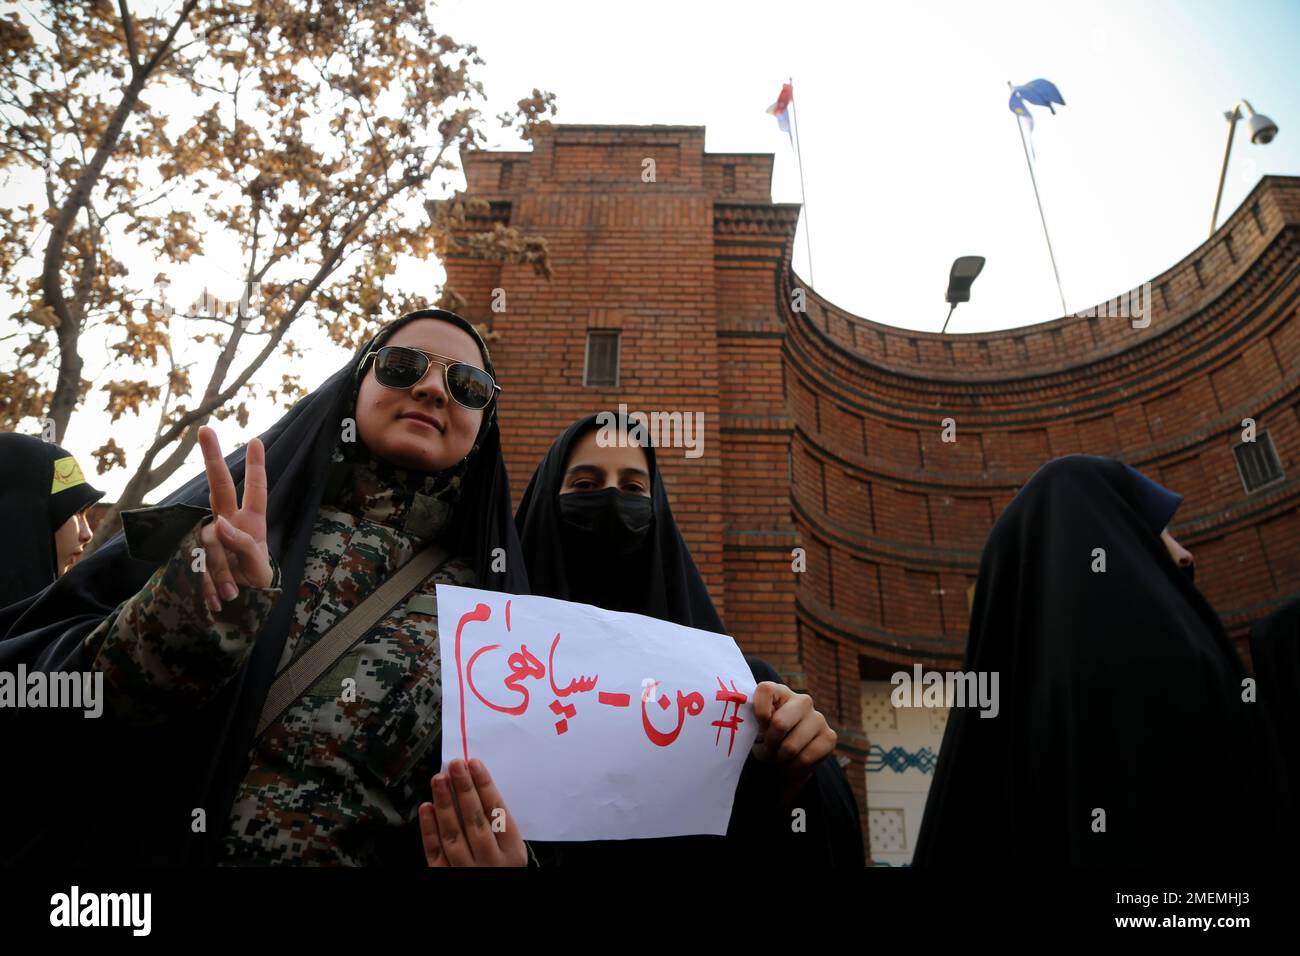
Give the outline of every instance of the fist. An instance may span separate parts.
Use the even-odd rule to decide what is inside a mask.
[[[799,694],[783,684],[765,681],[757,684],[753,701],[755,716],[759,726],[759,738],[755,743],[755,754],[759,759],[775,761],[782,776],[782,797],[787,803],[795,797],[813,774],[818,763],[834,752],[838,736],[820,712],[814,708],[812,698],[806,694]]]

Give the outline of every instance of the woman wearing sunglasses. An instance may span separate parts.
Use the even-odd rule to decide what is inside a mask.
[[[487,348],[471,324],[453,313],[432,309],[411,313],[382,329],[355,357],[260,436],[224,459],[212,430],[199,434],[206,470],[158,506],[124,517],[125,529],[39,597],[0,614],[0,669],[93,670],[104,676],[105,718],[68,721],[48,712],[29,718],[21,734],[2,733],[6,742],[23,739],[31,787],[4,793],[0,827],[22,821],[22,832],[0,834],[9,863],[30,859],[151,864],[424,864],[418,816],[440,762],[440,692],[435,587],[438,581],[520,593],[528,588],[513,522],[496,418],[497,387]],[[319,674],[283,695],[276,678],[419,552],[446,557]],[[429,812],[442,820],[456,790],[462,811],[478,802],[489,814],[501,801],[483,767],[457,763],[437,779]],[[487,845],[476,831],[466,839],[479,862],[525,864],[530,854],[512,826]],[[94,794],[95,826],[82,826],[88,781]]]

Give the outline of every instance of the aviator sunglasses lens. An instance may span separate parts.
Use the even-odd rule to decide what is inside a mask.
[[[420,351],[399,346],[385,346],[376,353],[375,370],[378,381],[385,386],[398,389],[408,389],[420,381],[428,370],[430,359]],[[453,363],[446,367],[446,383],[453,399],[471,409],[483,409],[491,400],[495,384],[487,372],[474,366],[461,363]]]
[[[391,346],[382,348],[376,354],[375,369],[377,380],[385,386],[404,389],[412,387],[421,379],[430,364],[428,358],[418,351]]]
[[[480,409],[487,405],[493,394],[493,383],[491,377],[483,370],[464,364],[451,364],[447,370],[447,380],[453,396],[458,402],[472,409]]]

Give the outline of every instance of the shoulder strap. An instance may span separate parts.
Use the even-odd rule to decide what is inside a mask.
[[[263,706],[256,733],[258,738],[308,689],[387,613],[391,610],[430,574],[446,563],[450,556],[446,549],[436,544],[430,544],[420,551],[336,623],[310,648],[291,662],[274,680]]]

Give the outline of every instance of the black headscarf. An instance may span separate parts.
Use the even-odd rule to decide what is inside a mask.
[[[651,483],[652,521],[639,551],[618,555],[573,535],[560,514],[560,495],[570,451],[582,436],[607,424],[626,434],[632,423],[613,412],[595,413],[573,423],[555,440],[530,481],[515,515],[533,594],[643,614],[697,629],[727,633],[673,518],[653,447],[642,443]],[[747,756],[738,785],[727,837],[705,835],[623,841],[596,841],[535,844],[545,864],[623,867],[635,864],[682,864],[773,858],[813,865],[863,865],[864,856],[857,803],[844,772],[833,755],[822,761],[794,804],[807,812],[807,832],[792,832],[790,811],[778,804],[776,774],[771,764]],[[744,655],[756,682],[782,682],[779,673],[760,657]],[[622,492],[576,493],[602,495]],[[634,431],[626,437],[636,444]]]
[[[13,433],[0,433],[0,528],[4,529],[6,545],[0,552],[0,609],[40,592],[58,577],[56,533],[71,517],[101,498],[105,494],[87,483],[74,457],[59,445],[30,436]]]
[[[593,414],[574,422],[552,445],[529,482],[515,515],[533,593],[560,599],[595,604],[615,610],[628,610],[695,628],[721,633],[725,630],[689,550],[676,525],[656,461],[655,448],[643,445],[650,475],[653,518],[644,548],[613,563],[603,554],[583,554],[561,517],[558,502],[570,451],[582,436],[615,419]],[[618,428],[626,434],[629,423],[623,419]]]
[[[1257,704],[1242,701],[1245,669],[1212,607],[1170,557],[1158,535],[1173,512],[1144,478],[1114,459],[1073,454],[1040,467],[996,521],[982,555],[963,670],[999,674],[999,714],[986,719],[976,707],[952,707],[912,864],[970,867],[983,862],[1102,865],[1241,863],[1274,851],[1285,827],[1276,746]],[[1105,832],[1094,832],[1096,810],[1104,811]]]
[[[1293,599],[1252,626],[1249,641],[1254,673],[1257,683],[1259,701],[1268,717],[1278,740],[1288,782],[1293,817],[1300,820],[1300,599]]]
[[[486,370],[496,376],[485,345],[469,321],[443,309],[425,309],[407,314],[381,329],[355,356],[260,437],[266,448],[268,549],[280,566],[282,591],[258,637],[245,670],[199,713],[152,728],[132,728],[113,720],[108,710],[99,719],[83,719],[80,712],[25,710],[28,771],[12,752],[5,755],[7,783],[1,788],[0,853],[25,849],[46,859],[61,853],[80,860],[168,864],[215,862],[233,797],[244,775],[258,716],[276,671],[294,611],[305,558],[331,462],[337,453],[352,454],[351,443],[340,442],[343,420],[353,414],[363,357],[411,321],[434,318],[462,328],[478,341]],[[96,626],[144,585],[157,564],[131,558],[120,532],[38,597],[0,612],[0,669],[88,670],[81,645]],[[442,543],[472,564],[482,588],[525,594],[528,583],[511,515],[508,482],[493,402],[476,438],[476,459]],[[162,502],[207,506],[209,490],[202,472]],[[245,447],[225,458],[242,499]],[[192,812],[200,807],[206,812],[207,832],[192,833]],[[494,571],[494,548],[503,548],[505,561]],[[96,822],[87,827],[88,793]],[[45,807],[36,826],[32,812]],[[3,732],[7,747],[16,735]]]

